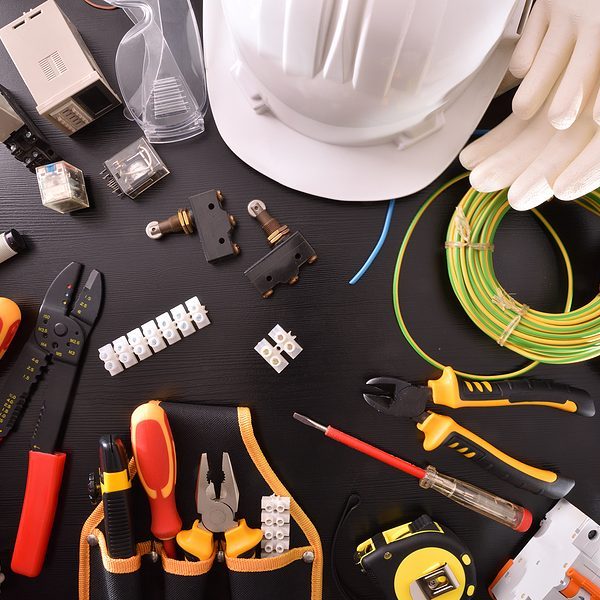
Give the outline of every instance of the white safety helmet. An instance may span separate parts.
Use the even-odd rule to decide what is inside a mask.
[[[289,187],[315,195],[342,200],[382,200],[410,195],[431,183],[457,155],[483,115],[504,76],[531,0],[208,0],[204,2],[203,23],[208,90],[213,114],[221,135],[232,151],[256,170]]]

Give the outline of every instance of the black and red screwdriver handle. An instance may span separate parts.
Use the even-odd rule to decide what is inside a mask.
[[[585,390],[547,380],[529,379],[524,378],[512,380],[488,381],[472,381],[459,379],[453,369],[447,365],[439,379],[429,381],[428,385],[432,391],[432,399],[435,404],[456,408],[495,407],[522,405],[543,406],[591,417],[595,415],[595,404],[589,393]]]
[[[11,563],[11,571],[29,577],[36,577],[40,574],[44,561],[51,533],[58,500],[66,457],[66,453],[58,452],[53,454],[30,450],[28,460],[28,469],[25,493],[17,535]]]

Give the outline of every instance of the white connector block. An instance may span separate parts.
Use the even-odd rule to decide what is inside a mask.
[[[177,328],[176,323],[173,322],[169,313],[165,312],[156,318],[158,325],[162,333],[163,338],[164,338],[170,346],[174,344],[182,339],[178,332]]]
[[[117,375],[122,372],[124,368],[119,361],[116,353],[113,348],[112,344],[107,344],[98,350],[100,359],[103,361],[105,369],[109,372],[111,376]]]
[[[263,496],[261,500],[261,529],[263,533],[263,539],[261,542],[261,556],[266,557],[281,554],[289,549],[290,539],[290,498],[281,496],[272,495],[270,496]]]
[[[198,298],[194,296],[185,302],[185,309],[183,304],[179,304],[168,312],[163,313],[154,320],[149,321],[131,331],[125,336],[121,336],[109,344],[102,346],[99,350],[99,357],[104,363],[105,369],[113,376],[157,353],[175,343],[210,324],[206,309],[200,302]]]
[[[296,341],[296,336],[291,335],[291,332],[286,332],[278,323],[268,334],[275,344],[273,347],[270,342],[263,338],[254,348],[263,358],[278,373],[280,373],[290,364],[283,355],[284,351],[289,358],[294,359],[302,352],[302,348]]]
[[[280,351],[284,351],[293,359],[297,357],[303,350],[301,346],[295,341],[296,337],[291,334],[291,332],[287,332],[278,324],[269,332],[269,336],[272,338],[276,345],[276,349]]]
[[[254,348],[271,366],[276,372],[281,373],[289,364],[287,360],[282,357],[281,353],[272,346],[263,338]]]
[[[136,328],[127,334],[127,338],[136,356],[140,361],[144,360],[150,356],[152,356],[152,352],[147,341],[140,328]]]
[[[175,322],[177,328],[185,338],[195,332],[191,317],[186,310],[182,304],[180,304],[170,310],[171,313]]]
[[[205,307],[201,303],[198,298],[195,296],[184,303],[186,307],[192,320],[195,324],[198,329],[201,329],[211,323],[208,317],[208,313]]]
[[[156,353],[166,348],[167,345],[163,339],[161,332],[158,327],[154,321],[150,321],[142,325],[142,332],[147,341],[148,344],[154,353]]]
[[[125,368],[129,368],[133,366],[138,362],[133,352],[133,349],[125,336],[121,336],[113,341],[112,345],[117,355],[120,362]]]

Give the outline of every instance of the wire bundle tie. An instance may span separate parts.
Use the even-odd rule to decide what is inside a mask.
[[[496,294],[492,297],[492,301],[504,311],[510,310],[516,313],[512,320],[508,324],[500,336],[496,341],[502,348],[510,336],[516,328],[529,309],[529,306],[525,304],[521,305],[511,296],[504,293],[501,288],[497,288]]]
[[[462,207],[459,204],[456,208],[453,218],[454,223],[460,238],[463,238],[459,241],[455,240],[447,240],[445,243],[445,248],[469,248],[481,251],[487,250],[494,251],[494,245],[490,243],[475,242],[471,242],[471,227]]]

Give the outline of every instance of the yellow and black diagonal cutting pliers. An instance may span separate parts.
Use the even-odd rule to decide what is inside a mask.
[[[512,406],[522,405],[544,406],[592,417],[595,412],[593,400],[586,391],[566,385],[543,380],[526,379],[486,382],[459,380],[451,367],[446,367],[438,380],[430,380],[427,386],[415,385],[393,377],[377,377],[367,381],[368,392],[363,394],[365,401],[379,412],[393,416],[409,418],[415,421],[418,429],[424,433],[423,448],[429,451],[445,446],[453,449],[503,479],[526,490],[552,498],[560,498],[566,495],[574,485],[574,481],[552,472],[527,465],[504,453],[485,440],[455,422],[451,417],[428,410],[430,404],[454,408]]]

